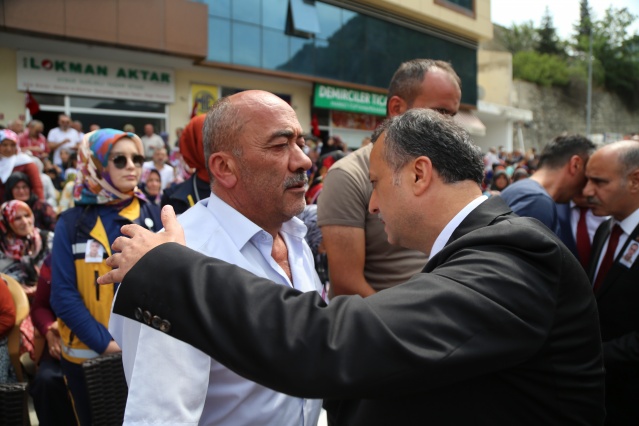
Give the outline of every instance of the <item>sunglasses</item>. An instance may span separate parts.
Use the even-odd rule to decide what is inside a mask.
[[[120,154],[112,158],[111,160],[117,169],[124,169],[127,165],[129,157],[133,163],[137,167],[142,167],[145,160],[145,156],[137,154],[130,157]]]

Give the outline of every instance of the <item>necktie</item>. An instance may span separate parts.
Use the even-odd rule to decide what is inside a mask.
[[[596,277],[594,285],[593,290],[596,293],[598,290],[609,271],[613,263],[615,250],[616,250],[620,237],[623,232],[621,228],[618,224],[615,224],[610,235],[608,246]]]
[[[591,248],[591,244],[586,220],[586,216],[589,209],[587,208],[580,207],[580,215],[579,220],[577,225],[576,240],[577,251],[580,262],[585,269],[587,269],[590,260]]]

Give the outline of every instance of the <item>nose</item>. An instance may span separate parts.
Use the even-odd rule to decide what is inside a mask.
[[[294,147],[289,162],[290,167],[290,171],[294,172],[301,169],[305,171],[311,168],[312,164],[310,159],[304,152],[300,146],[294,143]]]
[[[593,186],[590,180],[587,180],[585,185],[582,191],[582,193],[584,196],[589,197],[594,196],[594,184]]]
[[[369,203],[368,209],[371,214],[378,214],[379,212],[379,208],[377,199],[376,190],[373,190]]]

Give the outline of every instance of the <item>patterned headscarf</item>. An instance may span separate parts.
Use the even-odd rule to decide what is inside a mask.
[[[131,192],[123,193],[115,187],[106,169],[113,146],[121,139],[127,138],[135,142],[139,155],[144,152],[142,143],[139,137],[135,134],[112,129],[104,128],[85,134],[78,150],[78,160],[76,181],[74,189],[74,199],[76,204],[104,204],[115,203],[135,197],[144,199],[143,194],[136,188]]]
[[[8,129],[0,129],[0,143],[6,139],[13,140],[16,144],[16,154],[9,157],[0,156],[0,180],[2,183],[6,183],[14,168],[25,164],[32,163],[33,159],[25,153],[22,153],[18,142],[18,137],[16,133]]]
[[[6,256],[15,260],[19,260],[26,255],[36,255],[42,248],[42,241],[38,229],[34,227],[32,233],[26,236],[18,236],[13,229],[13,224],[17,215],[20,210],[26,211],[33,218],[33,212],[25,202],[17,200],[11,200],[0,205],[0,233],[2,236],[2,250]]]

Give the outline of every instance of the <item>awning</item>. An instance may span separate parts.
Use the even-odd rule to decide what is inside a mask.
[[[457,114],[454,116],[454,120],[465,129],[473,136],[486,136],[486,128],[485,126],[478,117],[474,115],[471,111],[459,110]]]

